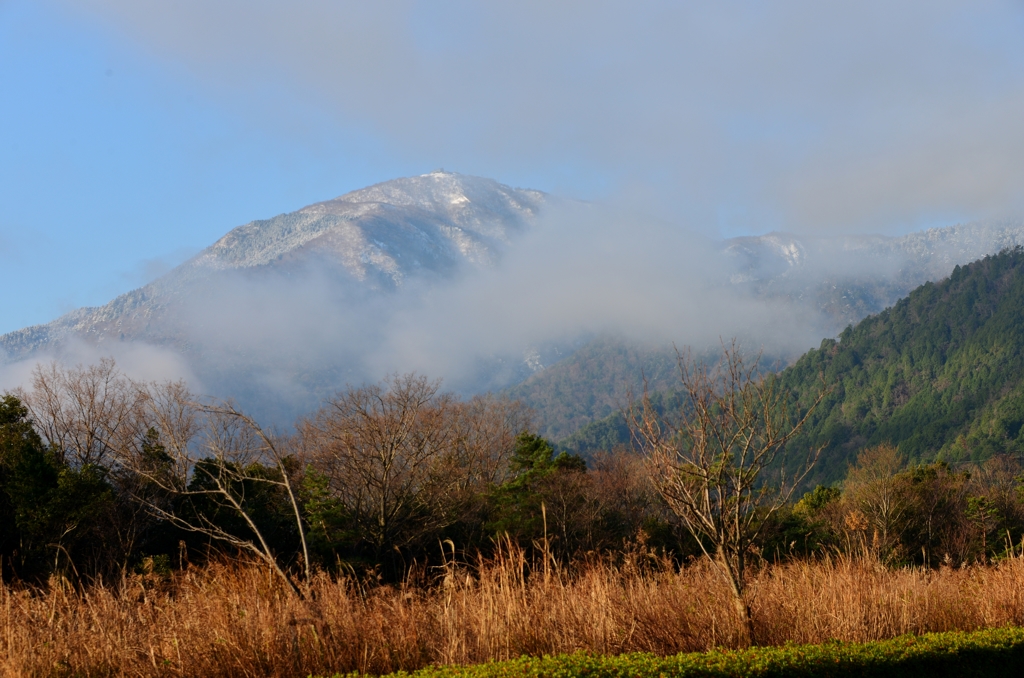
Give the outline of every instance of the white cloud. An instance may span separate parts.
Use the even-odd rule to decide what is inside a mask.
[[[792,229],[885,230],[944,215],[972,217],[1021,207],[1024,130],[1018,123],[1024,90],[1024,8],[1012,2],[864,2],[841,5],[803,0],[765,4],[734,1],[717,3],[473,2],[277,2],[249,0],[184,0],[175,3],[87,0],[74,3],[113,25],[123,35],[183,68],[242,115],[255,116],[282,135],[295,133],[294,105],[316,105],[344,126],[378,136],[409,157],[489,176],[532,175],[540,168],[569,167],[568,174],[595,172],[622,196],[643,194],[646,209],[703,227],[714,226],[722,206],[745,210],[749,230],[780,224]]]

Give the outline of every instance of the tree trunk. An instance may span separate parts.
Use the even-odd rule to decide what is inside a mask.
[[[733,591],[733,598],[734,606],[739,622],[739,635],[738,639],[741,647],[748,647],[755,644],[753,624],[749,606],[747,606],[742,595]]]
[[[740,576],[734,569],[723,549],[719,547],[718,554],[722,571],[729,584],[732,595],[734,609],[737,617],[739,634],[738,639],[740,647],[748,647],[755,644],[754,628],[749,606],[747,606],[743,592],[743,588]]]

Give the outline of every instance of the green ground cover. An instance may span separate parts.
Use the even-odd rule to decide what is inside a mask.
[[[970,632],[953,632],[902,636],[889,640],[864,643],[833,642],[817,645],[790,645],[779,647],[761,647],[738,651],[715,651],[663,657],[647,654],[604,656],[581,653],[541,658],[525,657],[514,660],[462,667],[454,666],[431,667],[408,674],[403,672],[391,675],[421,678],[545,677],[562,678],[730,677],[880,677],[884,676],[940,678],[946,676],[1003,676],[1024,675],[1024,629],[1016,626]]]

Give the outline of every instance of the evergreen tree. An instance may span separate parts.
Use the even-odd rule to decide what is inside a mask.
[[[545,439],[533,433],[523,432],[517,437],[515,449],[509,461],[510,479],[496,488],[492,496],[494,517],[488,524],[488,531],[495,535],[507,534],[523,543],[543,538],[545,534],[545,514],[552,499],[564,499],[569,482],[586,472],[586,463],[580,456],[563,452],[556,455],[554,447]],[[565,527],[548,524],[548,533],[566,532]],[[584,497],[578,496],[575,501],[585,501]]]

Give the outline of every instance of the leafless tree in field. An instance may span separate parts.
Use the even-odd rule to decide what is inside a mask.
[[[500,484],[507,479],[509,460],[515,447],[517,435],[530,428],[531,412],[518,401],[487,395],[475,397],[459,404],[454,410],[452,424],[456,429],[453,461],[460,471],[458,480],[460,488],[464,490],[477,489]]]
[[[634,440],[649,458],[655,483],[672,511],[678,516],[731,587],[743,644],[754,643],[753,625],[745,596],[747,557],[767,520],[790,500],[794,491],[816,462],[821,449],[810,449],[797,467],[786,463],[780,456],[827,392],[822,388],[809,408],[794,420],[790,415],[789,394],[782,390],[775,375],[763,376],[759,371],[758,359],[746,365],[735,341],[724,348],[720,361],[713,367],[693,359],[688,352],[677,354],[683,402],[677,412],[660,413],[653,407],[646,388],[640,407],[629,408],[627,415]]]
[[[480,398],[464,403],[439,389],[439,384],[413,374],[389,377],[379,384],[350,389],[335,396],[322,409],[300,424],[300,435],[313,467],[328,478],[330,491],[352,519],[357,530],[378,553],[407,544],[457,521],[469,498],[478,489],[499,479],[506,468],[517,434],[526,427],[526,413],[519,405],[491,398]]]
[[[894,445],[882,444],[861,451],[855,465],[851,467],[844,482],[844,499],[854,510],[859,512],[871,532],[870,539],[864,546],[884,558],[898,548],[912,505],[910,478],[900,474],[906,463]]]
[[[197,400],[181,382],[150,386],[147,391],[147,409],[155,436],[144,450],[132,457],[122,457],[122,463],[146,482],[149,493],[137,492],[136,499],[155,515],[184,530],[199,533],[252,555],[263,562],[298,595],[301,591],[283,569],[254,516],[249,495],[269,490],[282,492],[290,504],[301,546],[305,581],[310,579],[310,564],[301,511],[292,479],[295,470],[281,441],[268,433],[254,420],[229,403]],[[225,528],[209,515],[210,508],[224,511],[240,519],[248,533],[240,534]]]
[[[328,478],[331,490],[351,516],[358,530],[379,552],[402,543],[427,527],[422,523],[436,513],[426,506],[438,498],[431,486],[437,484],[442,457],[454,445],[454,431],[442,424],[456,404],[451,395],[439,393],[438,384],[416,376],[389,377],[383,384],[350,389],[341,393],[300,427],[304,443],[316,465]]]
[[[622,531],[631,538],[647,538],[641,534],[645,520],[651,517],[661,517],[663,504],[651,477],[651,470],[644,457],[635,454],[635,450],[623,446],[610,452],[596,452],[588,462],[589,469],[587,474],[591,479],[595,499],[602,514],[613,517],[622,522]],[[606,543],[605,547],[619,547],[621,542]]]

